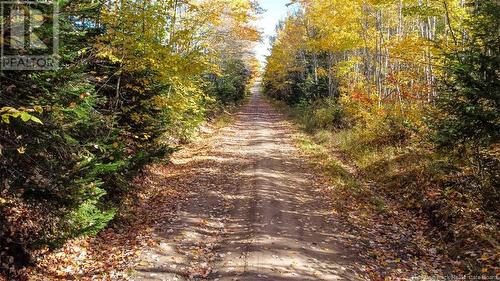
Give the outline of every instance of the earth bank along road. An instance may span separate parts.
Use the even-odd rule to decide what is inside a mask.
[[[305,160],[301,159],[291,141],[293,131],[281,115],[274,110],[260,95],[258,85],[254,89],[250,102],[241,109],[234,124],[222,130],[211,139],[208,147],[192,152],[189,157],[173,159],[178,173],[167,175],[166,184],[185,185],[187,190],[195,184],[199,191],[188,203],[179,205],[176,218],[166,218],[164,223],[155,230],[155,234],[160,243],[142,254],[134,275],[134,280],[190,280],[194,279],[217,280],[362,280],[356,260],[356,254],[349,250],[346,241],[351,239],[330,214],[327,206],[322,201],[319,185]]]

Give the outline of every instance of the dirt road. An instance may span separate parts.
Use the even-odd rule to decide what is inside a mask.
[[[287,123],[261,96],[256,87],[249,103],[241,109],[234,124],[215,135],[205,147],[190,152],[188,157],[178,156],[174,161],[176,173],[167,177],[165,184],[185,185],[186,191],[195,186],[196,192],[186,204],[179,204],[176,217],[167,219],[154,230],[159,245],[144,252],[135,273],[135,280],[293,280],[360,280],[356,256],[348,247],[349,236],[329,213],[329,208],[324,202],[310,167],[298,154],[290,139],[293,130]]]

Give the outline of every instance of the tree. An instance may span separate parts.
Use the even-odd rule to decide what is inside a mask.
[[[436,132],[433,137],[439,148],[451,153],[459,160],[475,167],[475,176],[480,182],[478,191],[483,195],[481,200],[488,211],[496,208],[500,195],[497,188],[499,183],[498,171],[500,166],[498,148],[500,141],[500,42],[500,3],[494,0],[468,2],[472,10],[471,16],[467,23],[467,36],[464,42],[454,50],[447,53],[445,57],[445,70],[444,75],[440,80],[439,94],[436,103],[436,111],[430,124]]]
[[[436,140],[441,146],[452,147],[468,145],[483,147],[499,142],[500,138],[500,75],[498,71],[500,67],[500,38],[499,34],[500,26],[500,4],[493,0],[469,2],[474,11],[469,21],[468,38],[464,46],[447,54],[445,61],[445,74],[440,81],[440,91],[436,104],[439,112],[436,124]]]

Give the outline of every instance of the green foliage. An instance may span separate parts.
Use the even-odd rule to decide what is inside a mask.
[[[248,83],[249,83],[251,76],[250,72],[242,60],[231,59],[226,61],[222,64],[221,71],[222,75],[218,76],[214,75],[211,85],[210,91],[219,104],[228,104],[241,102],[245,97]]]
[[[352,116],[350,116],[338,102],[336,99],[330,98],[325,98],[311,103],[306,100],[302,100],[299,104],[295,106],[295,113],[300,119],[302,124],[307,131],[311,132],[323,129],[339,129],[348,127],[352,125]]]
[[[62,228],[68,230],[67,237],[64,238],[74,237],[84,235],[94,235],[107,226],[107,224],[114,216],[116,212],[116,209],[111,209],[103,212],[99,207],[101,198],[106,195],[106,191],[99,187],[103,183],[93,182],[85,185],[80,192],[79,196],[81,203],[62,220]]]
[[[500,78],[498,72],[500,68],[500,37],[498,33],[500,26],[500,4],[496,1],[479,1],[472,14],[470,22],[470,37],[466,42],[464,46],[446,56],[445,74],[441,80],[440,94],[437,101],[438,112],[436,122],[432,124],[436,130],[435,140],[440,146],[453,148],[458,146],[469,145],[485,147],[500,141]]]
[[[498,71],[500,67],[500,37],[498,31],[500,27],[500,4],[496,1],[485,0],[473,5],[473,11],[470,19],[467,23],[470,31],[469,36],[462,46],[446,55],[445,74],[440,81],[440,93],[436,103],[436,109],[429,122],[434,131],[432,139],[445,155],[450,155],[458,171],[449,171],[445,184],[466,197],[473,201],[492,216],[497,216],[496,210],[500,197],[499,187],[500,155],[498,149],[500,141],[500,77]],[[467,196],[469,192],[474,192],[476,196]]]
[[[23,111],[10,107],[2,107],[0,110],[1,117],[2,119],[1,121],[8,124],[10,123],[10,118],[19,118],[24,122],[32,121],[33,122],[37,123],[42,124],[41,120],[25,111]]]

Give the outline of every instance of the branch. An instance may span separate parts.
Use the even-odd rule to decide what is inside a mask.
[[[447,24],[453,39],[455,46],[458,46],[458,42],[452,27],[451,24],[449,12],[448,7],[447,0],[443,0],[443,3],[445,10]]]

